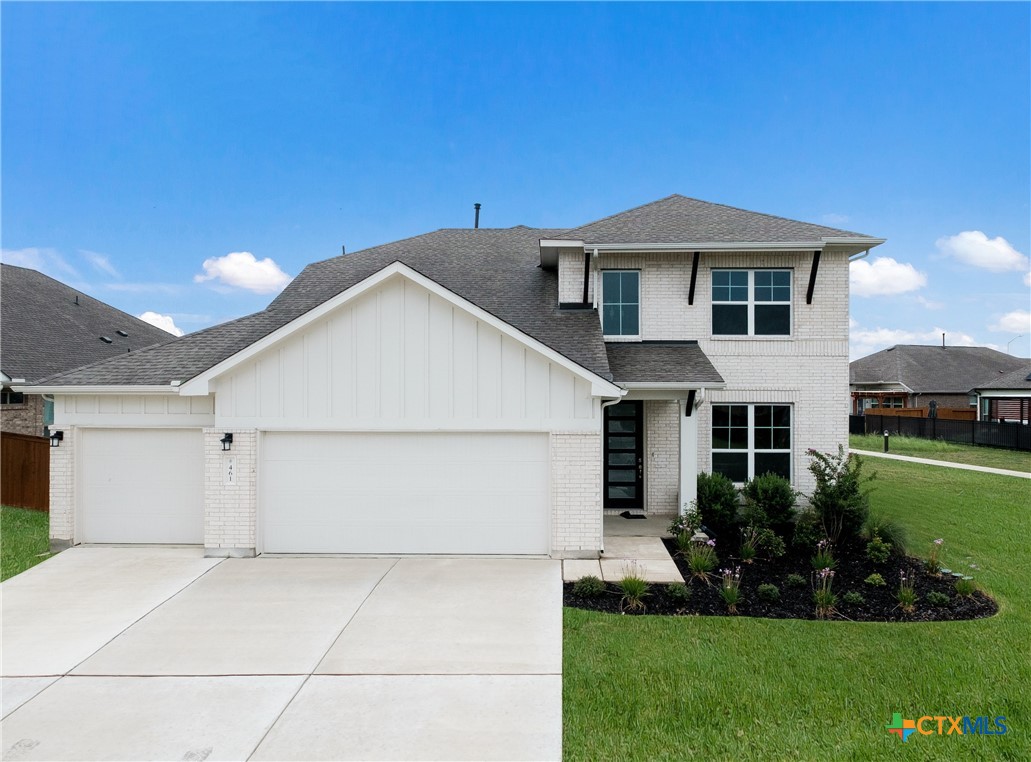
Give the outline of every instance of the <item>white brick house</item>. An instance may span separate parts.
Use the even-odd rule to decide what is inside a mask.
[[[866,236],[674,196],[574,229],[443,230],[308,266],[265,311],[163,345],[47,379],[25,390],[55,395],[55,425],[65,437],[52,459],[52,539],[57,547],[78,543],[202,543],[211,556],[278,552],[508,554],[596,557],[602,545],[602,513],[628,511],[674,514],[693,499],[698,471],[720,470],[740,482],[765,471],[783,472],[802,490],[810,489],[805,456],[808,446],[828,451],[847,441],[844,414],[848,396],[848,261],[883,241]]]

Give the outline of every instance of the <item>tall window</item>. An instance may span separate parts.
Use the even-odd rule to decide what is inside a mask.
[[[770,336],[791,334],[791,270],[712,270],[712,335]]]
[[[638,336],[640,332],[640,272],[635,270],[608,270],[602,272],[602,318],[603,334],[607,336]]]
[[[741,483],[770,471],[791,480],[791,405],[754,404],[712,405],[712,471],[725,474],[735,482]]]

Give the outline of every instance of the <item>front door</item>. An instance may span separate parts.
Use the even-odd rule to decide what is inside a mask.
[[[605,409],[604,423],[605,429],[604,456],[604,507],[608,509],[643,509],[643,403],[639,401],[624,401]]]

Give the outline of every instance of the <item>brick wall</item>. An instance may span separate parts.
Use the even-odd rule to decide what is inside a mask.
[[[645,446],[646,457],[645,474],[646,511],[650,513],[673,514],[677,513],[677,501],[679,489],[680,454],[679,403],[674,401],[645,401],[644,406]]]
[[[37,436],[42,436],[44,427],[43,416],[44,401],[41,395],[24,395],[24,403],[1,405],[0,410],[0,430],[15,433]]]
[[[226,429],[204,428],[205,470],[204,476],[205,524],[205,555],[217,557],[253,555],[256,547],[257,484],[257,432],[253,430],[230,430],[234,437],[231,451],[223,452],[221,441]],[[231,457],[235,462],[235,484],[226,485],[226,464]]]
[[[61,429],[64,433],[64,438],[59,447],[50,449],[50,502],[49,535],[53,549],[61,549],[76,543],[75,520],[75,456],[77,445],[77,428],[65,426]]]
[[[601,485],[601,436],[598,432],[579,433],[554,432],[550,436],[551,482],[553,513],[552,532],[552,555],[557,558],[598,557],[602,538]]]

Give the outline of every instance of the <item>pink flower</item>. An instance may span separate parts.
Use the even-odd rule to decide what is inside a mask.
[[[933,541],[935,545],[939,545],[938,546],[942,545],[944,541],[943,538],[938,538]]]

